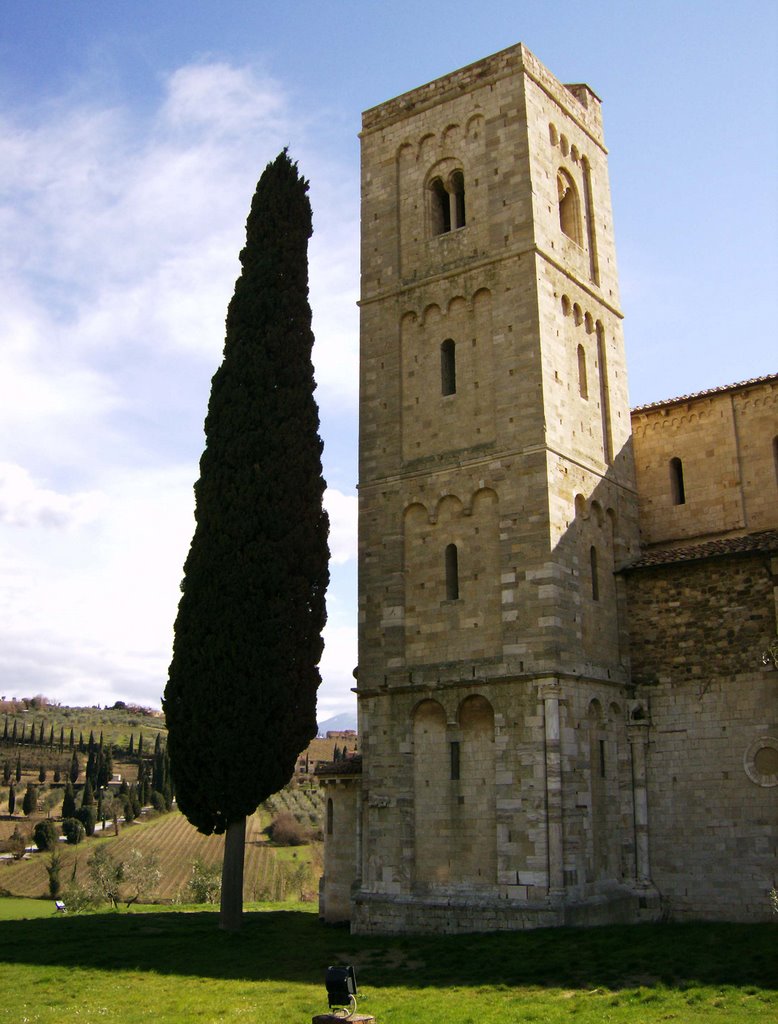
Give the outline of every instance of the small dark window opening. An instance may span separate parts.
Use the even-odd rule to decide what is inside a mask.
[[[334,819],[333,802],[331,798],[327,799],[326,816],[326,832],[329,836],[333,834],[333,823]]]
[[[447,339],[441,345],[441,391],[444,396],[451,395],[456,393],[456,373],[455,344],[453,340]]]
[[[598,569],[597,550],[593,545],[590,549],[591,586],[592,598],[595,602],[599,600],[599,588]]]
[[[460,745],[459,741],[452,741],[450,744],[450,776],[451,780],[455,781],[460,779]]]
[[[578,374],[579,394],[584,399],[588,399],[588,388],[586,362],[586,357],[583,345],[578,345],[577,353],[578,363]]]
[[[776,482],[778,485],[778,435],[773,440],[773,454]]]
[[[449,544],[445,550],[445,564],[446,600],[459,600],[458,560],[458,552],[455,544]]]
[[[605,742],[605,741],[601,739],[599,741],[599,764],[600,776],[605,779],[606,776]]]
[[[670,478],[672,501],[674,505],[681,505],[685,504],[685,492],[682,460],[676,457],[670,460]]]
[[[451,231],[451,207],[449,194],[440,178],[436,178],[431,184],[432,200],[432,232],[437,235]]]

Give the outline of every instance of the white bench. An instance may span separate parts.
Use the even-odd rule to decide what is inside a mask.
[[[64,902],[60,900],[55,900],[55,911],[65,913],[66,909]]]

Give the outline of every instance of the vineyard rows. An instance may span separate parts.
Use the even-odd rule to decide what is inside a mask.
[[[89,840],[76,847],[60,843],[59,848],[63,860],[61,876],[65,888],[71,879],[75,868],[77,879],[83,882],[87,876],[87,860],[97,841],[109,844],[111,854],[118,860],[126,859],[132,848],[155,855],[162,876],[161,883],[153,898],[159,900],[173,900],[180,897],[186,902],[185,887],[191,876],[192,864],[196,857],[211,865],[221,864],[223,850],[223,836],[203,836],[177,811],[147,823],[126,825],[120,831],[120,836]],[[300,884],[288,864],[277,858],[262,832],[263,815],[259,812],[248,820],[244,874],[244,899],[248,901],[277,900],[290,895],[294,883]],[[49,889],[46,868],[49,858],[46,854],[33,853],[29,859],[17,862],[7,861],[0,863],[0,894],[4,890],[14,895],[36,897],[45,895]],[[310,849],[306,848],[296,855],[299,865],[310,861]],[[305,887],[315,891],[316,880],[311,878]]]

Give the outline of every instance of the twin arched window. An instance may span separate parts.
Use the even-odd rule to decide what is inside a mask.
[[[441,177],[434,178],[430,183],[429,187],[431,199],[431,229],[433,235],[440,235],[465,226],[466,217],[464,179],[462,171],[458,170],[451,173],[445,183]]]

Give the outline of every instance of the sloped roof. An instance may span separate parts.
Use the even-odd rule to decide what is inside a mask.
[[[629,572],[636,569],[730,555],[760,552],[778,552],[778,530],[768,530],[737,537],[724,538],[690,545],[659,549],[643,553],[637,560],[623,567],[620,571]]]
[[[754,378],[731,384],[716,387],[690,394],[646,404],[631,409],[632,414],[648,411],[666,406],[683,403],[705,397],[743,389],[759,384],[771,382],[778,382],[778,374],[772,374]]]

